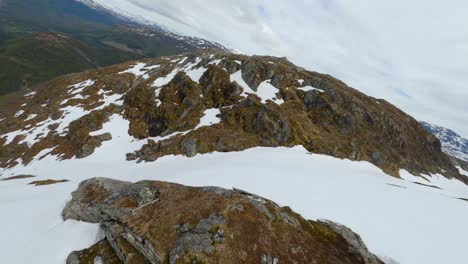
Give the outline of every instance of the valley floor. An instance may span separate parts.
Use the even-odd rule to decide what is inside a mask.
[[[387,256],[401,263],[465,263],[468,258],[465,241],[468,236],[468,202],[457,198],[468,198],[468,188],[458,182],[434,178],[433,184],[443,186],[444,190],[413,183],[417,178],[402,170],[402,175],[408,180],[402,180],[391,177],[367,162],[354,162],[321,155],[311,154],[301,147],[287,148],[256,148],[241,152],[204,154],[191,158],[179,156],[164,157],[153,163],[137,163],[125,161],[124,153],[142,142],[130,142],[128,136],[113,134],[114,140],[107,142],[90,157],[79,160],[56,161],[55,157],[48,156],[25,167],[19,166],[11,170],[0,171],[2,179],[14,175],[31,174],[37,177],[0,182],[0,249],[0,259],[5,263],[63,263],[70,252],[88,247],[101,237],[97,225],[61,220],[61,212],[65,204],[71,197],[71,193],[82,180],[97,176],[108,177],[135,182],[146,179],[167,181],[196,186],[219,186],[227,188],[236,187],[271,199],[282,205],[288,205],[308,219],[329,219],[347,225],[361,236],[372,252],[380,256]],[[36,187],[27,183],[46,179],[68,179],[68,182]]]

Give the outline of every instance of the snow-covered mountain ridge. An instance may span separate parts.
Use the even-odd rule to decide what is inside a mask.
[[[288,205],[308,219],[329,219],[347,225],[360,234],[372,252],[390,257],[402,263],[464,263],[463,239],[468,235],[468,230],[461,228],[468,219],[465,212],[468,189],[463,182],[466,172],[457,169],[440,149],[440,142],[420,126],[418,122],[387,102],[363,94],[330,76],[301,69],[282,58],[239,55],[217,51],[203,51],[183,55],[141,60],[64,76],[44,84],[25,95],[23,104],[8,115],[0,118],[0,178],[17,177],[0,183],[0,209],[3,213],[1,219],[0,258],[15,263],[63,263],[70,252],[90,247],[101,239],[98,225],[62,220],[60,214],[71,193],[81,181],[97,176],[129,181],[160,180],[198,186],[236,187]],[[28,182],[58,182],[57,184],[35,187]],[[451,225],[444,225],[446,219],[451,219]],[[27,249],[30,254],[20,254]]]
[[[133,150],[125,153],[128,160],[153,161],[165,155],[182,154],[190,157],[200,153],[238,151],[258,146],[272,147],[302,145],[311,152],[331,155],[335,157],[369,161],[390,174],[398,176],[401,168],[416,174],[441,173],[450,178],[455,177],[464,181],[447,156],[440,151],[440,141],[421,127],[419,123],[387,102],[366,96],[329,76],[307,71],[297,67],[284,59],[271,57],[252,57],[217,51],[209,51],[178,56],[145,60],[62,77],[45,84],[27,96],[24,105],[0,124],[2,151],[1,167],[14,167],[20,163],[27,164],[36,158],[41,158],[46,155],[56,155],[62,159],[85,158],[111,137],[106,128],[107,123],[119,117],[129,122],[129,126],[120,128],[130,133],[138,142]]]
[[[468,140],[462,137],[458,134],[452,130],[439,126],[425,122],[421,122],[424,128],[429,132],[435,135],[441,141],[442,145],[442,150],[448,154],[464,161],[468,162]]]

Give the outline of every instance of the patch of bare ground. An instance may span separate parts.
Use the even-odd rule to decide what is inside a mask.
[[[30,175],[15,175],[17,176],[12,176],[1,180],[3,181],[16,180],[21,179],[32,178],[36,176]]]
[[[30,182],[29,185],[42,186],[56,184],[61,183],[68,182],[68,180],[53,180],[47,179],[49,180],[43,180]]]

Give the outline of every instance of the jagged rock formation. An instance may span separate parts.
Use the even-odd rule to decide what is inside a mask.
[[[128,124],[124,129],[133,137],[143,143],[128,153],[123,153],[128,160],[153,161],[165,155],[185,155],[191,157],[199,153],[239,151],[258,146],[272,147],[301,145],[311,152],[330,155],[341,158],[369,161],[391,175],[398,176],[401,168],[415,174],[441,173],[450,178],[455,177],[466,182],[466,177],[461,176],[448,157],[441,150],[441,143],[434,135],[427,133],[417,121],[389,103],[365,95],[330,76],[305,70],[294,65],[284,58],[248,56],[216,51],[205,51],[179,56],[150,59],[61,77],[45,84],[27,97],[24,106],[0,123],[0,167],[14,166],[20,162],[28,163],[45,155],[56,155],[61,159],[84,158],[90,155],[106,141],[113,140],[112,133],[99,131],[116,117],[125,119]]]
[[[71,253],[67,260],[67,264],[94,263],[259,263],[263,264],[286,263],[357,263],[376,264],[383,263],[376,256],[369,252],[359,236],[346,227],[327,221],[307,221],[287,207],[280,207],[273,202],[258,196],[238,190],[228,190],[215,187],[194,188],[170,183],[147,181],[132,183],[102,178],[93,178],[81,183],[63,212],[64,219],[73,219],[95,223],[100,223],[106,239],[85,250]]]

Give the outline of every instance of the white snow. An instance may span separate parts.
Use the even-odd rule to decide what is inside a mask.
[[[87,111],[80,107],[76,106],[68,106],[64,108],[63,109],[64,112],[60,120],[59,125],[56,130],[58,134],[62,134],[66,132],[66,130],[71,122],[76,120],[90,113],[90,111]]]
[[[242,96],[247,96],[247,93],[255,93],[255,91],[251,89],[249,85],[246,83],[242,77],[242,71],[240,70],[230,75],[230,81],[232,82],[237,81],[235,82],[243,88],[243,91]]]
[[[48,118],[48,119],[37,124],[31,129],[25,133],[23,134],[27,136],[22,140],[19,142],[20,144],[25,142],[29,145],[27,146],[32,146],[36,141],[38,139],[46,137],[50,130],[48,126],[55,123],[51,118]]]
[[[145,70],[148,71],[159,68],[161,66],[159,65],[153,65],[149,66],[147,66],[146,65]]]
[[[36,138],[43,138],[47,135],[50,130],[48,126],[55,123],[54,122],[50,117],[46,120],[38,123],[33,127],[26,130],[19,130],[10,132],[1,136],[2,137],[6,138],[6,141],[4,145],[8,145],[9,144],[14,140],[16,136],[22,135],[26,137],[25,138],[17,143],[21,144],[26,142],[26,143],[30,146],[34,144],[36,140]]]
[[[180,62],[179,60],[179,64],[181,64],[185,63],[185,62],[188,58],[189,57],[184,57]]]
[[[435,186],[441,188],[441,190],[434,188],[433,191],[438,193],[452,197],[464,198],[468,198],[468,186],[464,184],[460,181],[456,179],[449,179],[439,174],[427,175],[423,175],[420,177],[415,176],[404,170],[400,170],[400,177],[405,180],[412,182],[419,183],[431,186]]]
[[[31,114],[23,121],[28,121],[33,119],[37,117],[37,114]]]
[[[260,97],[262,102],[262,103],[266,103],[269,100],[271,100],[278,104],[281,104],[285,102],[281,99],[278,99],[276,95],[279,91],[277,88],[272,85],[271,84],[269,80],[268,80],[261,82],[257,90],[256,95]]]
[[[140,149],[148,140],[137,140],[128,134],[129,121],[117,114],[113,114],[110,118],[109,122],[105,123],[101,130],[92,132],[91,135],[100,135],[106,133],[110,133],[112,136],[112,140],[103,142],[102,147],[98,148],[89,158],[98,167],[102,164],[110,164],[113,162],[122,162],[126,160],[126,154]]]
[[[460,167],[458,165],[457,168],[459,170],[460,174],[461,174],[468,177],[468,171],[467,171]]]
[[[312,90],[316,90],[322,93],[325,92],[324,90],[316,88],[312,86],[303,86],[305,87],[300,87],[297,89],[307,92]]]
[[[60,218],[60,212],[79,182],[89,177],[100,176],[133,181],[147,179],[168,181],[196,186],[219,186],[227,188],[236,187],[274,200],[281,205],[288,205],[308,219],[329,219],[345,224],[360,234],[371,250],[380,255],[388,256],[402,263],[466,263],[465,241],[468,236],[467,202],[450,197],[450,193],[391,177],[367,162],[354,162],[321,155],[309,155],[303,147],[285,148],[256,148],[240,152],[207,154],[189,158],[178,156],[166,156],[153,163],[139,163],[125,161],[125,153],[137,149],[142,143],[127,135],[128,121],[115,114],[110,122],[105,124],[100,133],[111,132],[114,139],[105,143],[91,157],[57,162],[55,157],[48,156],[27,166],[18,166],[12,170],[2,170],[1,175],[36,174],[38,179],[70,179],[68,183],[39,187],[26,186],[28,179],[0,182],[0,231],[1,259],[7,263],[31,263],[30,258],[35,257],[34,263],[62,263],[67,254],[93,244],[98,237],[97,226],[83,223],[64,223]],[[458,190],[457,197],[468,197],[468,188]]]
[[[79,94],[77,94],[72,97],[65,100],[61,103],[61,106],[68,104],[68,103],[70,100],[79,99],[85,99],[85,97],[78,93]]]
[[[222,59],[217,59],[212,61],[208,64],[216,65],[220,65],[218,64],[221,63]]]
[[[195,58],[195,62],[187,64],[182,68],[176,68],[172,70],[169,74],[163,77],[158,78],[153,82],[152,87],[161,87],[168,84],[175,76],[178,72],[183,71],[195,82],[199,83],[200,78],[204,74],[207,69],[207,68],[202,67],[196,68],[196,65],[203,59],[199,58]],[[183,62],[185,62],[187,58],[183,58]]]
[[[136,64],[130,68],[124,71],[120,72],[119,73],[119,74],[130,73],[136,76],[141,76],[147,71],[143,71],[143,68],[147,65],[144,63],[138,63]]]
[[[19,110],[19,111],[15,113],[15,117],[18,117],[22,115],[25,111],[23,110]]]
[[[96,110],[101,110],[108,106],[112,104],[121,105],[123,104],[122,95],[120,94],[114,94],[110,95],[104,94],[103,98],[101,101],[103,104],[96,108],[92,110],[85,110],[78,106],[68,106],[63,108],[64,114],[61,119],[58,128],[55,130],[60,134],[66,133],[66,130],[71,122],[80,118]]]
[[[164,77],[160,77],[153,82],[152,86],[155,87],[161,87],[168,84],[175,76],[180,70],[181,69],[176,68],[170,73],[166,76]]]
[[[88,79],[88,80],[72,85],[69,86],[70,89],[71,87],[71,94],[78,94],[80,93],[87,87],[94,85],[95,82],[92,80]]]
[[[275,93],[280,92],[277,88],[270,84],[270,80],[263,81],[259,86],[256,91],[250,88],[250,86],[246,83],[242,77],[242,71],[240,70],[230,75],[230,81],[232,82],[236,81],[243,89],[243,94],[242,92],[241,96],[247,96],[247,94],[255,94],[262,99],[262,103],[264,103],[268,100],[273,100],[276,104],[281,104],[285,102],[281,99],[277,99]]]
[[[31,97],[35,95],[37,93],[34,91],[31,92],[25,95],[25,97]]]
[[[58,192],[56,186],[44,186],[45,188],[34,187],[26,184],[36,179],[24,179],[13,182],[1,182],[0,206],[3,212],[0,220],[2,237],[0,241],[1,248],[0,257],[2,263],[16,263],[20,264],[33,263],[64,263],[70,251],[82,249],[98,241],[100,236],[99,225],[74,221],[63,221],[60,214],[68,198],[63,192],[73,191],[76,187],[74,183],[62,183]]]
[[[100,101],[104,103],[103,104],[95,109],[96,110],[100,110],[112,104],[119,105],[123,105],[123,95],[121,94],[115,94],[107,95],[109,94],[104,94],[104,98]]]
[[[146,73],[149,71],[160,67],[160,65],[154,65],[146,67],[146,63],[138,63],[126,70],[121,72],[119,72],[119,74],[130,73],[136,76],[137,77],[143,76],[144,79],[148,79],[149,77],[150,76]]]
[[[199,68],[193,69],[186,71],[187,76],[188,76],[195,82],[199,83],[199,81],[203,74],[206,72],[207,68],[201,67]]]
[[[197,129],[201,127],[215,125],[213,124],[217,124],[222,120],[216,116],[221,114],[220,110],[216,108],[211,108],[213,109],[208,109],[204,111],[204,116],[200,119],[200,123],[197,125],[195,129]]]
[[[4,144],[5,145],[7,145],[11,143],[17,137],[15,136],[21,135],[23,134],[21,130],[18,130],[14,131],[1,135],[2,138],[6,140]]]
[[[299,85],[303,85],[304,81],[304,79],[300,79],[296,80],[301,84]]]

